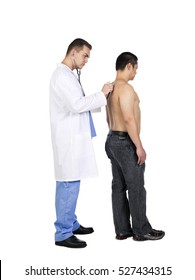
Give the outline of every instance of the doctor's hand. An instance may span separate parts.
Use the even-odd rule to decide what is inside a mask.
[[[109,94],[109,93],[113,91],[113,84],[109,82],[107,82],[107,83],[103,85],[102,91],[104,94],[106,98]]]

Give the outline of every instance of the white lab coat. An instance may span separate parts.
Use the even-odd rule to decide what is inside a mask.
[[[78,81],[77,77],[72,70],[63,64],[59,64],[51,77],[50,86],[50,110],[51,132],[53,150],[54,160],[55,177],[56,181],[73,181],[96,176],[98,175],[96,162],[91,137],[89,117],[89,110],[100,108],[102,106],[106,105],[106,99],[102,91],[98,92],[89,96],[84,96],[80,83]]]

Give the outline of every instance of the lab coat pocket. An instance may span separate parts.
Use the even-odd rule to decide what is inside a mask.
[[[79,134],[75,135],[73,142],[73,152],[74,158],[82,158],[87,157],[91,155],[92,155],[93,150],[92,147],[92,143],[91,136],[87,133],[83,133],[85,134]]]

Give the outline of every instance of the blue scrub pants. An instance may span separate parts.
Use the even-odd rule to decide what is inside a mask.
[[[73,235],[73,231],[79,228],[80,224],[78,223],[77,218],[75,214],[75,212],[77,201],[78,196],[80,188],[80,181],[62,182],[58,182],[57,180],[56,185],[56,196],[55,200],[56,214],[56,219],[55,226],[56,230],[55,237],[55,241],[61,241],[66,239]]]

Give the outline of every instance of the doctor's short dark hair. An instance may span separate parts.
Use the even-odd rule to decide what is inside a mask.
[[[126,66],[128,63],[132,64],[133,68],[134,67],[136,63],[137,65],[138,60],[137,56],[130,52],[125,52],[121,53],[117,58],[116,63],[116,70],[124,70]]]
[[[66,55],[67,54],[69,54],[72,49],[75,48],[79,51],[80,50],[84,47],[82,46],[85,46],[89,48],[91,51],[92,47],[91,44],[90,44],[85,40],[80,38],[76,38],[78,39],[73,40],[68,47]]]

